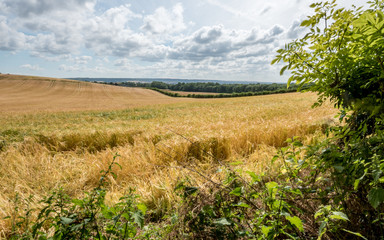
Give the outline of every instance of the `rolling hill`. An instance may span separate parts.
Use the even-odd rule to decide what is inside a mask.
[[[129,88],[98,84],[79,81],[53,78],[25,76],[17,75],[0,74],[0,112],[25,112],[46,111],[50,112],[61,111],[102,110],[113,110],[157,104],[161,104],[190,101],[190,99],[178,99],[172,98],[151,90],[136,88]]]

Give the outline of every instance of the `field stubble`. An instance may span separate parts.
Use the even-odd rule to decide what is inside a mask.
[[[0,139],[1,143],[0,160],[0,218],[11,214],[15,193],[26,199],[32,194],[36,200],[40,198],[59,186],[72,196],[77,196],[97,185],[100,175],[100,171],[107,168],[115,153],[119,153],[118,162],[123,169],[114,168],[117,178],[111,178],[110,189],[108,199],[114,203],[130,187],[135,187],[142,198],[155,215],[164,212],[172,207],[177,198],[173,190],[177,181],[184,178],[188,175],[193,183],[203,188],[207,180],[190,170],[197,170],[214,180],[220,177],[218,160],[225,162],[243,162],[233,167],[269,174],[273,174],[279,166],[270,164],[271,159],[279,147],[283,146],[286,138],[298,135],[308,142],[319,136],[323,125],[331,123],[336,111],[328,104],[312,110],[311,106],[317,96],[311,93],[293,93],[267,96],[207,100],[151,106],[121,110],[100,111],[13,113],[3,113],[0,118]],[[7,219],[0,223],[0,229],[9,230],[10,223]]]

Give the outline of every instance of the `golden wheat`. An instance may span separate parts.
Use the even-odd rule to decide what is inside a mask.
[[[196,171],[204,174],[215,181],[221,176],[216,170],[221,167],[219,162],[244,162],[236,168],[272,174],[278,166],[271,165],[270,161],[278,147],[283,146],[286,138],[298,135],[309,141],[322,130],[322,125],[331,122],[336,111],[328,104],[314,109],[310,107],[316,99],[316,95],[309,93],[292,93],[286,94],[224,99],[215,99],[172,103],[167,97],[168,104],[143,106],[139,108],[130,108],[119,110],[112,106],[110,110],[89,111],[23,112],[21,106],[18,113],[6,112],[0,116],[0,160],[0,218],[11,214],[13,201],[16,192],[24,199],[33,194],[35,199],[39,199],[53,189],[61,187],[72,196],[77,196],[97,185],[100,175],[100,171],[107,168],[115,153],[119,153],[118,162],[123,169],[114,168],[118,178],[111,178],[110,190],[108,194],[109,201],[115,201],[130,187],[135,187],[148,206],[159,213],[168,209],[177,198],[173,190],[176,182],[188,175],[194,183],[203,188],[206,181]],[[0,229],[9,230],[10,222],[6,220],[0,222]]]

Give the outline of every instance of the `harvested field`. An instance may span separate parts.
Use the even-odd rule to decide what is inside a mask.
[[[155,91],[139,88],[128,88],[77,81],[51,78],[10,75],[0,74],[0,112],[24,112],[47,111],[70,111],[93,110],[112,110],[129,108],[143,106],[147,105],[162,104],[191,101],[190,99],[177,99],[169,97]]]

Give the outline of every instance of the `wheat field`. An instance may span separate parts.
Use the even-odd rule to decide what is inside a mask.
[[[150,210],[160,214],[171,208],[177,199],[173,189],[178,181],[188,176],[193,183],[203,188],[206,181],[198,172],[212,179],[220,178],[219,169],[223,163],[238,162],[236,168],[271,174],[280,166],[270,164],[271,158],[275,155],[278,148],[284,146],[286,139],[293,136],[300,136],[307,142],[314,141],[319,136],[324,125],[331,123],[336,112],[329,103],[317,108],[311,108],[317,97],[314,93],[298,93],[236,98],[203,100],[199,99],[171,98],[149,90],[125,88],[62,80],[51,80],[37,77],[25,79],[21,76],[9,77],[2,75],[0,81],[0,186],[0,219],[11,214],[16,193],[24,200],[33,195],[35,202],[51,191],[60,187],[69,194],[75,197],[96,186],[101,175],[100,171],[106,169],[116,153],[121,156],[116,159],[123,169],[113,168],[118,177],[111,179],[110,189],[108,197],[109,201],[115,201],[131,187],[134,187]],[[0,220],[0,237],[10,230],[9,220]]]

